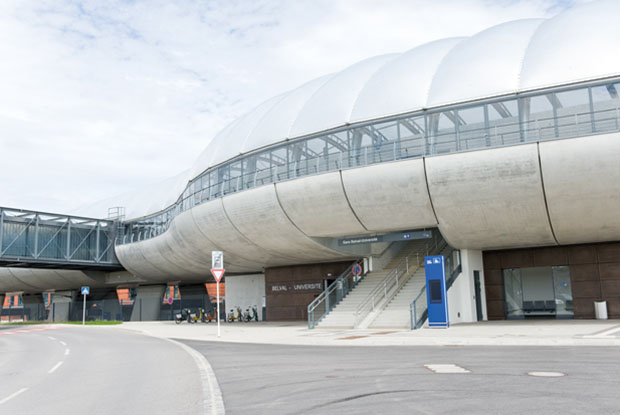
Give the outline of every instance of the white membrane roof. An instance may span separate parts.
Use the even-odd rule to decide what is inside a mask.
[[[165,181],[128,194],[105,200],[76,210],[76,214],[105,218],[110,206],[125,206],[128,219],[141,217],[163,210],[176,202],[189,181],[208,169],[239,155],[288,140],[355,123],[446,105],[612,76],[620,75],[620,56],[618,52],[620,0],[599,0],[567,10],[549,19],[526,19],[504,23],[487,29],[469,37],[443,39],[424,44],[400,54],[381,55],[361,61],[339,72],[315,79],[293,90],[269,99],[227,126],[214,137],[189,170]]]
[[[207,169],[236,156],[273,144],[353,123],[439,106],[620,74],[620,55],[617,51],[617,43],[620,38],[620,3],[616,0],[600,0],[570,9],[550,19],[526,19],[500,24],[467,38],[449,38],[424,44],[401,54],[382,55],[364,60],[337,73],[319,78],[265,102],[231,124],[215,137],[192,167],[190,177],[195,177]]]

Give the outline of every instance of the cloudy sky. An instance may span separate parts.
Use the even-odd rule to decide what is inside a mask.
[[[154,184],[188,169],[213,136],[229,122],[270,97],[293,88],[313,78],[342,69],[359,60],[378,54],[403,51],[438,38],[470,35],[495,24],[520,18],[549,17],[587,0],[209,0],[136,1],[2,0],[0,4],[0,206],[61,212]]]

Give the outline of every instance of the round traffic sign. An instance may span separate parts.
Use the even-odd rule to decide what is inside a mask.
[[[355,264],[352,270],[352,273],[356,276],[360,276],[362,272],[362,268],[361,268],[360,264]]]
[[[174,301],[172,297],[168,297],[167,300],[168,304],[171,304],[169,305],[173,304],[173,300]]]

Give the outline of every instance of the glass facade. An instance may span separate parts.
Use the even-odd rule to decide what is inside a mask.
[[[166,230],[170,222],[177,214],[194,206],[239,191],[299,177],[379,163],[486,148],[492,148],[523,143],[574,137],[620,130],[620,80],[611,80],[551,89],[412,113],[344,127],[281,143],[239,156],[207,170],[191,181],[176,204],[163,211],[147,217],[127,222],[119,243],[129,243],[157,236]]]
[[[570,271],[568,266],[554,266],[550,267],[515,268],[503,270],[506,319],[521,319],[530,317],[565,318],[573,318],[573,302],[570,277]]]

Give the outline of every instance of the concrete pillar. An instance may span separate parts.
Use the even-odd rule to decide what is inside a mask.
[[[263,320],[263,309],[262,311],[263,296],[265,296],[265,278],[264,274],[254,274],[250,275],[235,275],[226,277],[226,305],[228,309],[240,306],[244,312],[246,308],[250,308],[256,304],[259,316],[259,320]],[[222,314],[225,312],[221,310]]]
[[[450,324],[473,322],[477,322],[476,299],[474,276],[474,271],[478,271],[480,276],[480,290],[482,310],[482,319],[487,321],[486,301],[483,269],[482,250],[463,249],[461,252],[461,263],[462,271],[448,292],[448,301]]]
[[[77,291],[55,291],[52,302],[50,311],[48,317],[48,321],[69,321],[70,317],[71,305],[77,306],[75,302],[77,295]]]
[[[159,320],[161,306],[166,285],[152,285],[148,286],[139,286],[137,289],[137,296],[136,294],[134,305],[131,316],[130,321],[154,321]]]

